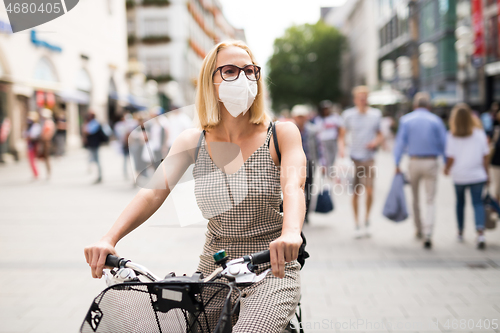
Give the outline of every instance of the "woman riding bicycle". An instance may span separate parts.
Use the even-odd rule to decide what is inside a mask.
[[[281,332],[292,317],[300,297],[300,265],[297,261],[299,248],[302,243],[301,230],[305,212],[304,188],[306,159],[302,149],[300,133],[294,123],[280,123],[275,126],[279,151],[275,150],[271,119],[264,109],[264,86],[260,77],[260,70],[249,48],[240,41],[219,43],[211,50],[203,61],[197,87],[196,107],[201,129],[186,130],[175,141],[167,157],[156,172],[163,176],[163,188],[141,189],[107,233],[99,242],[85,248],[85,255],[94,278],[101,278],[107,254],[115,254],[115,246],[120,239],[146,221],[164,202],[176,183],[189,166],[194,163],[195,194],[198,205],[204,217],[209,220],[203,252],[200,256],[199,270],[206,276],[216,269],[212,254],[224,248],[230,259],[268,249],[270,250],[272,274],[268,274],[262,281],[243,288],[240,311],[232,332]],[[237,144],[237,153],[231,155],[231,148]],[[283,215],[279,213],[283,192]],[[259,272],[268,267],[261,266]]]

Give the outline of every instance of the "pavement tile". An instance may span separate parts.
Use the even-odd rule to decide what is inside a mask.
[[[331,214],[310,214],[310,224],[304,226],[310,257],[301,273],[303,317],[310,326],[305,332],[345,332],[327,323],[357,321],[414,323],[429,320],[435,317],[440,319],[481,318],[486,315],[500,317],[500,228],[487,233],[488,249],[482,253],[474,248],[475,234],[467,228],[465,244],[457,244],[455,240],[454,194],[451,179],[439,177],[435,234],[435,246],[432,251],[423,251],[421,242],[414,239],[414,228],[411,219],[398,224],[387,221],[380,213],[394,172],[389,168],[381,168],[376,184],[372,218],[373,235],[370,239],[354,240],[350,196],[342,194],[334,197],[336,208]],[[0,167],[0,268],[0,333],[31,332],[67,333],[77,331],[92,300],[105,286],[104,281],[92,279],[83,255],[83,247],[95,241],[104,234],[138,190],[121,179],[121,159],[107,146],[102,151],[105,181],[97,186],[90,185],[93,179],[86,172],[86,150],[69,151],[67,156],[54,162],[54,173],[50,182],[29,183],[29,168],[26,161]],[[161,276],[173,271],[190,274],[196,270],[207,224],[202,223],[185,228],[180,227],[174,207],[168,201],[145,224],[123,239],[117,246],[119,254],[144,265]],[[349,332],[400,332],[393,328],[350,327]],[[379,153],[377,163],[381,165],[392,165],[392,154]],[[466,212],[467,224],[474,219],[469,208]],[[417,331],[408,332],[438,332],[424,327]],[[30,210],[26,209],[25,202],[30,202]],[[54,325],[60,319],[61,325]]]
[[[26,333],[35,326],[36,326],[37,322],[36,320],[23,320],[16,318],[2,318],[1,320],[0,329],[0,333]]]

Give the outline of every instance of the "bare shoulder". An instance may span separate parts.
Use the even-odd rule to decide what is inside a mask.
[[[175,140],[171,148],[171,152],[175,153],[179,153],[179,152],[192,150],[192,149],[197,147],[202,131],[196,128],[191,128],[183,131]]]
[[[276,125],[276,131],[278,138],[278,142],[286,142],[292,140],[300,139],[301,138],[299,129],[298,128],[293,122],[289,121],[286,121],[282,122],[278,122]]]

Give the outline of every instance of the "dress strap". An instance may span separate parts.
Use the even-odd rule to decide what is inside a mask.
[[[196,147],[194,158],[195,160],[195,164],[198,156],[199,150],[200,148],[205,135],[205,131],[204,129],[200,135],[200,137],[198,143]]]
[[[265,145],[269,148],[270,142],[270,138],[272,134],[273,122],[271,121],[268,127],[267,132],[267,136],[265,141]]]

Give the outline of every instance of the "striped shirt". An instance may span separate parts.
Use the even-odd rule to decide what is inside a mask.
[[[344,125],[347,131],[350,132],[351,141],[350,150],[351,159],[363,161],[372,160],[374,156],[375,150],[366,147],[371,141],[375,139],[380,130],[380,125],[382,117],[380,109],[370,108],[369,107],[365,114],[358,111],[357,106],[344,111],[342,115],[344,120]]]

